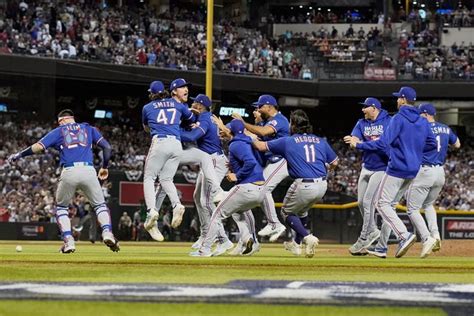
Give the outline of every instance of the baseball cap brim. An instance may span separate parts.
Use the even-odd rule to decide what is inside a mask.
[[[391,94],[396,97],[401,97],[401,94],[399,92],[395,92]]]

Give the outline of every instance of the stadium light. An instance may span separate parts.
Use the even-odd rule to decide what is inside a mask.
[[[299,8],[302,9],[303,7],[303,5],[300,5]]]
[[[308,8],[311,10],[314,8],[311,6]]]

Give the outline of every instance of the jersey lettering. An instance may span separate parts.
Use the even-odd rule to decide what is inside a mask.
[[[175,123],[176,113],[176,109],[174,108],[171,108],[167,109],[161,109],[158,113],[157,119],[157,123],[163,124],[166,125],[172,125]],[[171,117],[168,116],[171,114]]]

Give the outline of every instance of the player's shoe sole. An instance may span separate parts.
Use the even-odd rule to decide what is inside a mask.
[[[435,252],[440,251],[441,247],[441,243],[440,239],[436,239],[436,243],[432,250],[432,252]]]
[[[374,250],[367,250],[367,254],[383,259],[386,259],[387,257],[387,249],[379,249],[375,248]]]
[[[173,212],[173,216],[171,226],[176,229],[178,227],[179,227],[182,222],[183,216],[185,212],[185,208],[182,204],[178,204],[174,207]]]
[[[245,248],[244,246],[242,253],[240,254],[244,255],[249,254],[252,250],[252,249],[254,242],[253,238],[250,238],[245,244]]]
[[[120,250],[120,248],[118,240],[114,237],[110,238],[108,237],[109,238],[104,238],[104,243],[111,251],[115,252],[119,252]]]
[[[157,226],[155,226],[148,230],[147,230],[150,235],[154,240],[159,241],[159,242],[164,241],[164,237],[160,231],[159,230]]]

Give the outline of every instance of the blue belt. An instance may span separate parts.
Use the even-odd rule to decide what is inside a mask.
[[[322,177],[318,178],[303,178],[302,181],[304,183],[312,183],[320,181],[326,181],[326,177]]]
[[[67,167],[84,166],[93,166],[93,163],[87,162],[74,162],[70,163],[67,163],[62,165],[62,167],[67,168]]]

